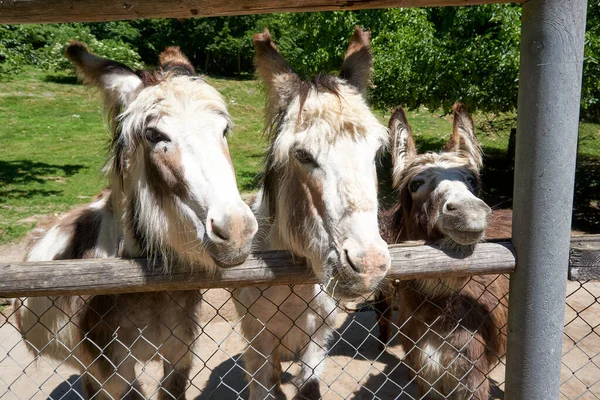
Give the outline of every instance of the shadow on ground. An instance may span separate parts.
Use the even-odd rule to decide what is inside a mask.
[[[76,76],[74,74],[72,75],[58,75],[48,74],[44,76],[44,82],[54,83],[61,84],[76,85],[78,84],[78,80]]]
[[[342,325],[336,330],[332,336],[330,348],[326,361],[325,372],[322,377],[321,390],[323,396],[331,395],[336,393],[331,379],[342,379],[347,384],[352,385],[345,389],[351,391],[351,395],[345,398],[356,400],[375,398],[385,398],[410,399],[419,398],[416,386],[412,382],[412,378],[408,368],[397,355],[389,351],[383,351],[377,338],[376,318],[374,312],[354,312],[349,314]],[[203,391],[195,400],[223,400],[247,398],[248,392],[240,353],[223,362],[213,370]],[[351,360],[360,360],[369,362],[371,366],[358,384],[357,378],[341,377],[346,373],[354,377],[356,372],[350,364],[343,366]],[[492,381],[492,399],[504,399],[504,393]],[[337,373],[331,375],[326,372],[337,366],[342,367],[341,375],[336,378]],[[290,382],[292,376],[284,371],[282,375],[282,383]],[[392,341],[391,345],[398,346]]]
[[[81,375],[71,375],[67,380],[63,382],[59,385],[48,395],[48,400],[62,399],[60,400],[79,400],[83,399],[83,388],[81,379]]]
[[[372,398],[387,398],[410,399],[418,398],[416,388],[411,382],[411,378],[408,367],[394,354],[383,350],[381,343],[377,338],[378,332],[375,314],[371,312],[355,312],[348,315],[342,326],[334,334],[333,345],[329,352],[329,356],[343,356],[348,358],[375,361],[384,365],[383,369],[372,366],[371,374],[367,380],[361,383],[350,399],[358,400]]]
[[[43,184],[53,180],[59,180],[65,177],[69,177],[75,174],[85,167],[84,165],[76,164],[57,165],[27,160],[22,160],[6,161],[0,160],[0,199],[31,198],[37,196],[43,196],[56,195],[61,193],[61,191],[40,189],[13,189],[8,186],[12,184],[19,185],[26,188],[29,184]]]

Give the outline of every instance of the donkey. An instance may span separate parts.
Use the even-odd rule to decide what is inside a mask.
[[[470,399],[488,400],[489,384],[486,376],[505,353],[506,341],[508,281],[505,275],[488,275],[475,277],[409,280],[398,283],[399,314],[398,319],[400,341],[406,353],[405,362],[416,376],[416,382],[422,394],[433,398]],[[398,204],[382,216],[382,234],[389,243],[411,240],[437,241],[441,247],[467,254],[484,238],[491,209],[477,197],[480,188],[479,172],[482,165],[482,156],[480,146],[474,134],[474,125],[465,105],[457,102],[453,108],[454,119],[452,136],[441,153],[427,153],[418,155],[412,133],[403,110],[398,106],[388,123],[392,139],[393,183],[398,192]],[[377,304],[380,322],[380,340],[385,344],[389,336],[391,311],[390,302],[380,292]],[[494,235],[501,235],[507,232],[501,225],[506,223],[506,214],[497,215]]]
[[[46,231],[33,246],[26,257],[26,261],[118,257],[148,257],[150,268],[169,270],[217,272],[219,268],[240,264],[249,254],[258,225],[249,207],[242,201],[237,188],[226,138],[231,122],[224,101],[218,92],[194,72],[194,68],[177,47],[169,47],[160,56],[160,68],[156,71],[135,73],[123,64],[95,56],[82,43],[72,42],[66,51],[66,55],[86,82],[98,87],[104,95],[112,138],[106,170],[110,187],[91,203],[71,211]],[[18,299],[15,304],[18,326],[33,353],[65,362],[82,371],[85,394],[89,398],[143,398],[136,377],[135,366],[155,358],[163,361],[164,373],[159,398],[184,398],[192,361],[190,349],[199,332],[197,313],[201,295],[199,291],[177,291],[168,293],[144,293],[113,295],[47,297]]]
[[[281,361],[295,356],[300,358],[301,373],[292,381],[299,390],[298,397],[305,399],[320,398],[319,377],[323,371],[327,342],[331,335],[336,303],[334,298],[348,298],[368,294],[378,287],[390,266],[390,255],[386,244],[379,235],[376,166],[378,154],[388,141],[388,133],[371,112],[362,96],[369,81],[372,60],[369,34],[356,27],[345,56],[340,76],[320,75],[309,81],[302,81],[278,51],[267,30],[254,36],[257,73],[267,89],[266,132],[270,139],[260,191],[252,206],[259,222],[258,245],[265,250],[284,249],[305,260],[322,284],[312,285],[243,288],[234,292],[238,313],[242,315],[241,328],[250,346],[244,354],[245,368],[250,380],[249,389],[251,400],[267,398],[284,398],[280,385]]]

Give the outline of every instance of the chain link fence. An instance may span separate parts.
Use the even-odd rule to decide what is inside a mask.
[[[561,378],[561,399],[600,399],[600,282],[588,281],[573,281],[568,283],[567,292],[567,299],[565,313],[565,323]]]
[[[0,399],[84,399],[86,391],[82,373],[105,361],[103,353],[110,348],[123,348],[124,354],[117,362],[111,360],[109,379],[99,385],[109,385],[117,381],[133,385],[126,398],[175,398],[164,390],[176,374],[188,372],[178,370],[178,361],[166,355],[178,346],[186,347],[180,357],[189,357],[192,364],[184,390],[187,399],[229,399],[248,398],[248,372],[242,358],[249,345],[241,330],[242,314],[235,310],[233,290],[223,289],[205,290],[182,315],[194,322],[194,337],[190,344],[181,338],[181,326],[164,313],[182,305],[176,293],[160,293],[162,301],[157,304],[154,294],[137,294],[137,305],[128,308],[120,307],[119,295],[103,295],[112,300],[110,307],[93,310],[96,317],[94,327],[105,326],[111,333],[95,344],[94,358],[81,360],[81,346],[89,346],[90,337],[82,326],[72,326],[80,321],[77,313],[94,308],[93,296],[76,296],[77,308],[64,327],[48,326],[41,327],[58,333],[53,342],[33,353],[19,331],[17,316],[25,305],[19,301],[3,307],[0,317]],[[461,311],[464,318],[456,319],[457,299],[464,295],[464,286],[433,279],[429,283],[447,295],[443,303],[421,292],[420,302],[408,317],[402,315],[401,295],[391,302],[392,312],[387,314],[391,328],[388,345],[382,344],[372,296],[351,302],[335,302],[335,312],[323,320],[333,331],[326,357],[318,363],[324,363],[323,373],[318,377],[322,397],[326,399],[386,399],[390,398],[417,399],[437,394],[443,375],[439,368],[445,368],[446,379],[453,372],[452,367],[479,338],[477,334],[483,328],[468,326],[471,335],[459,349],[450,337],[463,329],[474,312],[478,321],[488,321],[487,317],[475,308]],[[600,397],[600,339],[598,329],[600,321],[600,282],[570,282],[568,291],[561,394],[563,399],[595,399]],[[491,399],[504,399],[504,356],[498,353],[493,370],[488,373]],[[293,378],[301,371],[299,361],[282,361],[280,377],[283,394],[292,399],[297,393]],[[53,346],[68,346],[66,342],[59,343],[64,336],[60,329],[80,329],[83,339],[67,351],[68,356],[62,361],[49,356]],[[440,381],[429,382],[427,393],[419,389],[416,375],[437,369]],[[415,341],[413,335],[405,333],[408,325],[417,323],[426,326],[425,334]],[[469,279],[471,286],[475,280],[482,289],[475,297],[479,301],[490,292],[478,276]],[[149,325],[139,326],[135,316],[140,313],[149,313],[155,317]],[[429,354],[429,359],[417,365],[406,356],[416,352]],[[135,372],[131,377],[122,373],[122,366],[130,362]],[[457,388],[451,398],[466,398],[470,396],[457,395],[462,378],[454,376]],[[450,362],[435,356],[436,351],[452,355]],[[437,335],[439,346],[432,352],[433,335]],[[118,315],[122,321],[117,327],[110,315]],[[297,318],[291,318],[292,326],[302,329]],[[263,330],[271,329],[267,320],[263,322]],[[111,398],[98,392],[93,398]],[[58,298],[53,298],[54,308],[61,304]],[[504,304],[505,298],[498,298],[498,305]],[[496,327],[503,335],[506,327]],[[407,339],[415,342],[407,348]],[[306,301],[307,310],[314,303]],[[283,307],[275,307],[277,312],[284,311]]]

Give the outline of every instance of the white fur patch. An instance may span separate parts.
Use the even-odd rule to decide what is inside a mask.
[[[26,258],[26,261],[46,261],[54,259],[54,257],[64,251],[71,240],[72,236],[64,232],[57,226],[53,226],[32,249]]]
[[[117,73],[104,74],[101,78],[102,83],[106,89],[117,94],[121,104],[129,104],[132,100],[134,95],[142,85],[141,79],[136,75],[132,73],[125,73],[121,72]]]

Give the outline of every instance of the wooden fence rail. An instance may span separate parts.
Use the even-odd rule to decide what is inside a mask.
[[[170,290],[185,290],[222,287],[229,288],[249,286],[260,284],[273,285],[313,283],[318,281],[301,260],[294,260],[286,251],[257,253],[241,265],[222,270],[218,276],[212,276],[202,273],[174,273],[167,276],[159,271],[150,271],[145,259],[108,259],[64,260],[30,263],[23,262],[6,264],[0,264],[0,297],[55,295],[109,294],[129,292],[142,292]],[[407,244],[391,245],[392,267],[388,277],[395,279],[406,279],[476,275],[498,273],[513,273],[515,266],[515,260],[509,240],[479,244],[471,254],[459,255],[428,245],[418,245],[414,242]],[[600,234],[572,238],[570,279],[600,279]]]
[[[286,12],[315,11],[348,10],[400,7],[447,6],[460,6],[496,3],[521,3],[525,0],[188,0],[174,1],[138,0],[0,0],[0,23],[10,24],[33,23],[82,22],[95,22],[138,19],[143,18],[181,18],[222,16]]]

